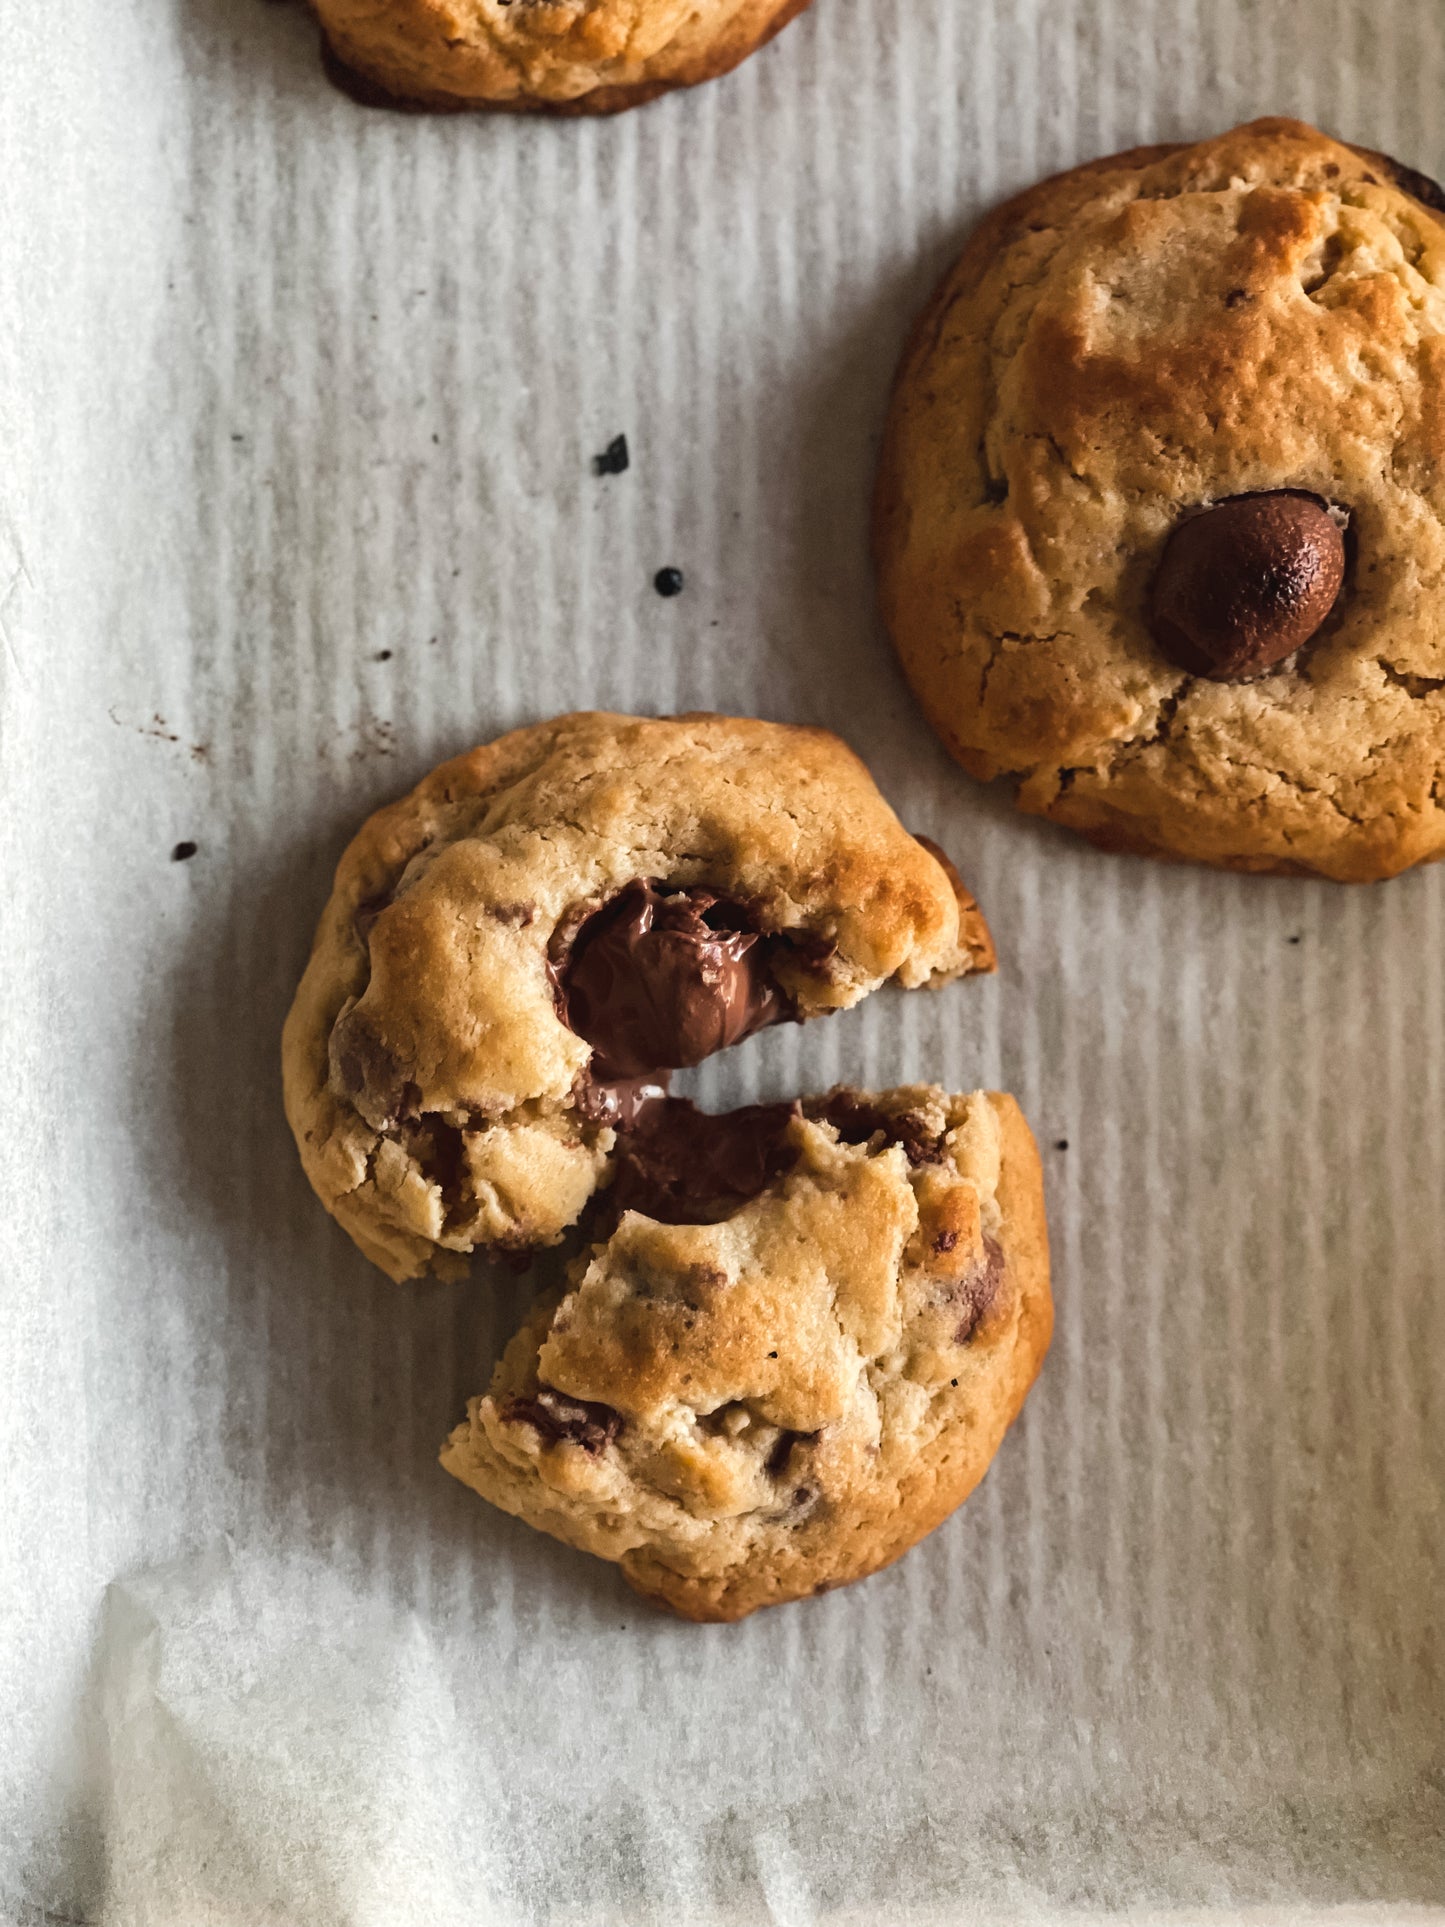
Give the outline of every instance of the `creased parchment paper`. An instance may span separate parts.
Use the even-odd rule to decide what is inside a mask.
[[[1173,871],[1094,855],[965,782],[923,730],[874,623],[864,543],[870,475],[891,370],[911,314],[982,209],[1042,173],[1133,142],[1199,135],[1281,109],[1445,174],[1445,12],[1428,0],[826,0],[731,80],[608,124],[413,119],[362,112],[327,88],[304,12],[251,0],[0,0],[0,878],[4,1323],[0,1362],[0,1913],[138,1927],[781,1924],[1445,1918],[1441,1646],[1445,1319],[1445,870],[1366,891]],[[1014,1089],[1046,1147],[1059,1325],[1046,1374],[978,1497],[924,1548],[867,1585],[728,1629],[681,1626],[642,1610],[613,1574],[491,1512],[435,1468],[434,1452],[526,1301],[517,1280],[399,1291],[366,1266],[307,1193],[279,1111],[276,1037],[338,849],[362,815],[446,755],[524,719],[589,703],[657,711],[704,705],[833,725],[866,756],[909,823],[951,850],[990,913],[1002,976],[756,1040],[696,1080],[710,1102],[922,1077]],[[599,479],[590,458],[623,432],[633,466]],[[661,566],[685,570],[680,598],[652,593]]]

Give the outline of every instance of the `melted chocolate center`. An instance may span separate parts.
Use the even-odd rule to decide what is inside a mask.
[[[665,1224],[718,1223],[731,1216],[795,1163],[797,1153],[787,1141],[788,1124],[801,1110],[796,1103],[752,1106],[721,1114],[704,1113],[687,1099],[659,1098],[642,1106],[618,1143],[616,1177],[608,1198],[617,1212],[632,1209]]]
[[[760,934],[743,926],[740,912],[702,888],[664,895],[653,883],[637,880],[581,925],[558,979],[565,1020],[596,1051],[592,1079],[605,1084],[656,1078],[658,1072],[691,1066],[788,1015],[783,998],[768,978]]]

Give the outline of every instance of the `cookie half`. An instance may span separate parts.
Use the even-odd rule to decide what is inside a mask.
[[[1016,778],[1019,807],[1073,828],[1104,847],[1255,870],[1363,881],[1392,875],[1445,850],[1445,212],[1445,196],[1424,176],[1298,123],[1274,118],[1189,147],[1137,149],[1033,187],[983,222],[920,322],[897,380],[876,495],[875,548],[884,618],[929,721],[973,776]]]
[[[891,1562],[946,1518],[979,1482],[1040,1368],[1053,1325],[1041,1176],[1035,1144],[1013,1099],[985,1092],[959,1098],[925,1086],[872,1097],[841,1090],[820,1101],[711,1120],[729,1140],[752,1136],[757,1190],[713,1222],[673,1222],[668,1176],[643,1171],[609,1235],[576,1263],[568,1292],[538,1307],[443,1450],[443,1466],[494,1504],[571,1545],[618,1563],[632,1587],[692,1620],[725,1620],[857,1580]],[[694,1118],[677,1123],[690,1173],[707,1164],[706,1132]]]
[[[364,103],[432,111],[502,110],[567,115],[618,113],[680,87],[692,86],[730,71],[804,10],[811,0],[312,0],[322,26],[327,69],[341,87]]]
[[[344,855],[283,1037],[286,1112],[315,1192],[367,1255],[396,1278],[459,1273],[474,1250],[525,1250],[558,1242],[614,1177],[619,1141],[663,1095],[668,1071],[694,1064],[765,1025],[844,1010],[888,980],[912,988],[995,967],[987,926],[951,863],[903,829],[853,752],[828,732],[711,715],[656,719],[582,713],[517,731],[445,765],[364,826]]]

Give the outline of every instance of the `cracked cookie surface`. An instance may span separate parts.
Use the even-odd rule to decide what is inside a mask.
[[[635,1589],[693,1620],[724,1620],[859,1579],[894,1560],[947,1517],[979,1482],[1022,1403],[1047,1348],[1053,1320],[1041,1175],[1033,1138],[1011,1097],[913,1087],[875,1097],[838,1091],[777,1123],[784,1165],[752,1199],[715,1224],[668,1224],[625,1209],[611,1234],[573,1264],[570,1290],[537,1307],[442,1452],[443,1465],[488,1500],[569,1544],[618,1563]]]
[[[1030,189],[982,223],[920,322],[898,377],[879,478],[874,531],[882,609],[907,674],[935,730],[973,776],[1017,778],[1019,804],[1112,848],[1254,870],[1370,881],[1440,856],[1445,841],[1445,199],[1425,177],[1294,122],[1268,119],[1194,146],[1138,150],[1094,163]],[[1185,518],[1222,501],[1286,491],[1312,496],[1348,525],[1344,590],[1315,634],[1267,675],[1235,683],[1184,672],[1151,637],[1150,589],[1171,536]]]
[[[557,113],[614,113],[727,72],[781,30],[811,0],[313,0],[337,77],[361,98],[440,111],[482,108]]]
[[[994,967],[988,928],[954,870],[901,826],[855,755],[829,732],[705,714],[661,719],[581,713],[516,731],[447,764],[365,824],[344,855],[282,1038],[286,1111],[313,1189],[362,1250],[394,1278],[459,1273],[474,1249],[521,1250],[558,1242],[617,1173],[618,1124],[660,1095],[631,1059],[608,1067],[572,1020],[598,1038],[589,1003],[604,1003],[609,974],[631,990],[618,932],[648,949],[651,1000],[626,1012],[629,1049],[644,1018],[671,1042],[657,1068],[685,1065],[752,1028],[847,1008],[889,979],[911,988]],[[681,957],[714,1002],[698,1009]]]

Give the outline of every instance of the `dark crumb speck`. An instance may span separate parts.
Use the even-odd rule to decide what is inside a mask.
[[[654,578],[654,588],[659,595],[665,598],[671,598],[681,594],[685,585],[685,580],[682,571],[674,566],[668,566],[659,570]]]
[[[185,861],[197,855],[198,846],[194,841],[186,840],[177,843],[172,850],[171,857],[172,861]]]
[[[1301,935],[1292,935],[1287,938],[1287,942],[1292,945],[1299,945],[1302,941]]]
[[[769,1358],[774,1359],[778,1358],[778,1353],[775,1351],[773,1351],[768,1354]]]
[[[384,649],[376,653],[375,661],[383,662],[391,660],[394,652],[390,649]]]
[[[593,473],[598,476],[621,474],[628,470],[630,463],[628,444],[625,434],[620,434],[613,439],[602,453],[593,457]]]
[[[956,1377],[950,1380],[950,1384],[952,1388],[957,1388],[959,1380]]]
[[[1226,308],[1233,309],[1248,302],[1250,298],[1248,291],[1243,288],[1236,287],[1228,292],[1223,300]]]
[[[1056,1139],[1054,1148],[1060,1152],[1069,1150],[1069,1140],[1065,1138]]]

